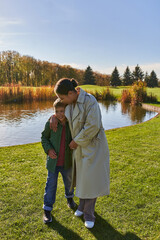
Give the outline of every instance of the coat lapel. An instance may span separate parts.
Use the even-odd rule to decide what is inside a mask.
[[[71,121],[71,118],[70,111],[71,113],[70,109],[70,105],[67,105],[65,109],[65,115],[69,122]]]
[[[78,105],[78,104],[77,102],[74,108],[72,118],[72,120],[73,122],[75,118],[79,115],[80,111]]]
[[[71,106],[69,105],[67,105],[65,109],[65,115],[68,120],[69,125],[71,133],[72,137],[73,135],[73,128],[72,124],[71,111]]]
[[[85,99],[86,92],[80,88],[77,90],[79,91],[79,95],[77,101],[77,102],[74,108],[72,117],[72,121],[74,121],[77,116],[78,116],[81,111],[81,106],[80,108],[81,104],[85,103],[84,102],[84,98]]]
[[[82,105],[84,102],[85,97],[86,93],[85,91],[80,88],[77,90],[80,92],[78,97],[77,102],[75,105],[76,106],[74,108],[72,113],[72,104],[66,106],[65,111],[65,115],[68,120],[70,128],[72,135],[73,137],[73,122],[77,117],[80,113],[81,112],[83,111]]]

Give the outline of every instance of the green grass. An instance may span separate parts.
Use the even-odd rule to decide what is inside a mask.
[[[114,95],[118,98],[121,97],[121,96],[123,89],[130,88],[127,86],[119,86],[117,87],[109,87],[109,88],[113,94]],[[97,90],[98,91],[103,91],[101,90],[108,88],[103,86],[89,85],[81,85],[80,87],[85,90],[89,91],[93,91],[93,92]],[[156,87],[158,88],[147,88],[147,93],[150,94],[152,93],[153,95],[157,96],[158,101],[160,102],[160,88]]]
[[[85,90],[88,91],[94,91],[92,92],[98,91],[102,91],[108,87],[103,86],[89,85],[81,85],[80,87]],[[124,87],[118,86],[120,87],[109,87],[110,90],[113,94],[114,95],[118,98],[121,97],[121,94],[124,88],[125,89],[129,87],[126,87],[122,86]]]
[[[147,94],[151,94],[151,93],[156,96],[157,96],[157,99],[160,103],[160,88],[156,87],[158,88],[147,88]]]
[[[42,214],[43,196],[47,172],[45,168],[45,156],[40,143],[9,147],[0,148],[0,172],[1,178],[0,187],[1,197],[0,202],[1,220],[0,224],[1,234],[1,239],[48,239],[56,239],[79,240],[84,239],[89,240],[93,239],[104,240],[136,240],[141,239],[146,240],[156,240],[160,239],[159,230],[159,217],[160,196],[159,191],[160,173],[160,115],[144,123],[128,127],[106,131],[110,151],[111,183],[111,191],[110,196],[99,197],[96,204],[96,222],[95,227],[91,230],[86,229],[82,218],[78,218],[74,217],[74,212],[67,207],[64,195],[64,189],[61,176],[59,179],[57,197],[53,212],[53,222],[48,225],[44,225],[42,221]],[[79,200],[75,198],[77,205]]]

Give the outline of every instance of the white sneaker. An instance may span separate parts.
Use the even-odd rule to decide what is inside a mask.
[[[93,228],[94,226],[94,222],[90,221],[85,221],[85,226],[88,228]]]
[[[74,214],[75,216],[79,217],[83,215],[83,212],[78,210],[78,208]]]

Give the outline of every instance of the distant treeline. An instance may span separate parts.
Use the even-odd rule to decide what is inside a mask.
[[[144,73],[141,68],[137,65],[132,73],[128,66],[121,77],[116,66],[111,75],[103,74],[97,72],[93,72],[89,65],[85,70],[76,69],[68,65],[60,65],[55,63],[51,63],[47,61],[36,60],[36,59],[30,56],[21,56],[18,52],[14,51],[4,51],[0,53],[0,86],[11,85],[16,85],[16,84],[24,86],[33,86],[37,87],[42,86],[54,86],[57,81],[61,78],[74,78],[78,81],[80,85],[85,84],[93,84],[101,86],[124,86],[131,85],[138,80],[145,81],[148,87],[158,87],[158,79],[156,74],[153,69],[149,76],[148,73]]]
[[[74,68],[68,65],[60,65],[55,63],[51,63],[47,61],[36,60],[36,59],[30,56],[21,56],[18,52],[14,51],[4,51],[0,53],[0,85],[20,84],[24,86],[48,86],[46,85],[54,86],[57,81],[61,78],[65,77],[70,78],[74,78],[78,81],[80,85],[84,83],[84,75],[86,71]],[[95,84],[99,85],[103,85],[105,86],[109,85],[110,79],[110,75],[102,74],[94,71],[94,76],[96,80]]]

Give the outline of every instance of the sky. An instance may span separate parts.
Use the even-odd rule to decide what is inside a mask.
[[[13,50],[18,52],[22,55],[28,55],[34,58],[64,65],[70,65],[77,68],[84,69],[89,65],[95,71],[107,74],[111,74],[116,65],[120,74],[123,74],[128,65],[132,72],[137,64],[138,64],[144,72],[150,73],[153,69],[160,79],[160,0],[90,0],[0,0],[0,51]]]

